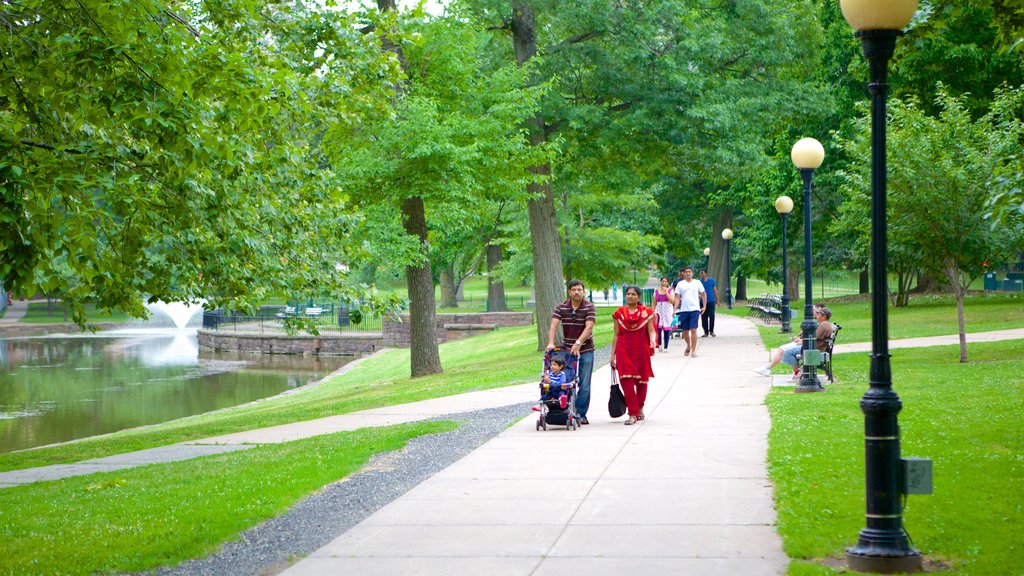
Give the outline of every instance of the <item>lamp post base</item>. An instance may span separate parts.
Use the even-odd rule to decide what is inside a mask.
[[[799,385],[795,387],[794,392],[797,393],[806,393],[823,392],[824,388],[819,383],[810,385],[804,384],[802,380]]]
[[[871,556],[858,553],[848,550],[846,554],[848,569],[860,572],[884,574],[907,573],[915,573],[923,571],[923,556],[913,549],[908,555],[900,556]]]

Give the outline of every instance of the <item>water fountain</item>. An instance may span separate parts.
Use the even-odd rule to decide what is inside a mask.
[[[193,304],[178,302],[169,302],[158,301],[154,303],[147,303],[145,306],[151,313],[164,315],[171,319],[175,326],[179,330],[184,330],[189,324],[201,322],[201,320],[194,320],[199,313],[203,310],[202,302]]]

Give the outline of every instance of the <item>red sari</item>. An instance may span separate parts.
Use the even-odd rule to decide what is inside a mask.
[[[635,379],[640,383],[645,383],[654,376],[651,364],[651,356],[653,352],[647,326],[655,316],[654,310],[638,303],[636,310],[631,314],[627,306],[622,306],[613,313],[612,318],[619,326],[615,354],[616,366],[620,379],[630,378]]]

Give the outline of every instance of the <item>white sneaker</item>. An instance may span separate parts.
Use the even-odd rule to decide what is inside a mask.
[[[772,373],[770,368],[766,367],[761,367],[763,368],[754,369],[754,372],[758,373],[758,374],[766,377],[770,377]]]

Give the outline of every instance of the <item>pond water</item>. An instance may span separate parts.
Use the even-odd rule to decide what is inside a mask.
[[[199,352],[195,330],[147,330],[103,332],[93,335],[0,339],[0,453],[112,432],[127,428],[157,423],[249,402],[315,381],[347,363],[351,358]]]

